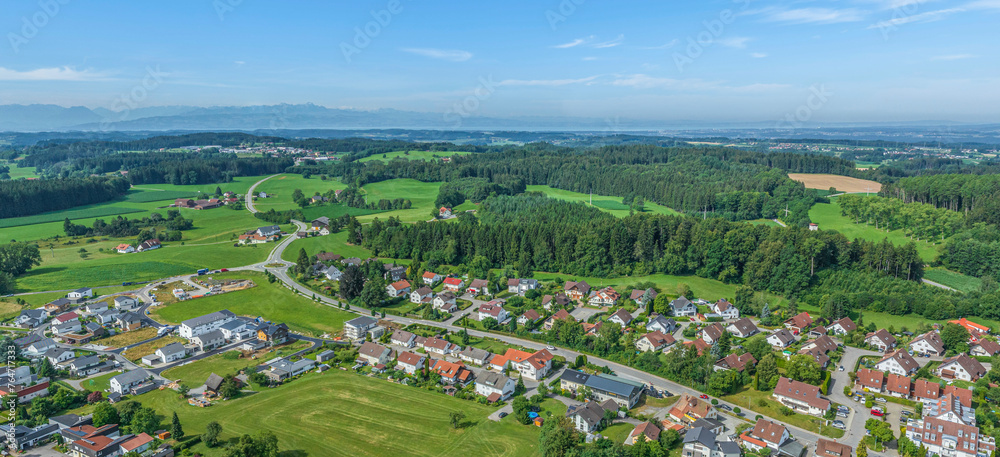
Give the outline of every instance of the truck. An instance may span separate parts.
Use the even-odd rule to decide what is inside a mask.
[[[203,269],[199,269],[197,272],[198,275],[204,275],[208,273],[210,269],[206,268],[201,268]]]

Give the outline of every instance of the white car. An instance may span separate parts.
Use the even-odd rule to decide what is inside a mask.
[[[556,349],[555,347],[551,345],[547,345],[546,348],[550,351],[555,351]]]

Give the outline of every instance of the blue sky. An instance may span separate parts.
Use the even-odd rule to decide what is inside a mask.
[[[125,100],[136,107],[167,105],[243,105],[302,103],[362,109],[390,108],[428,112],[458,111],[475,116],[572,116],[666,120],[769,121],[796,115],[814,122],[940,120],[1000,123],[1000,0],[677,1],[509,0],[503,2],[386,0],[269,2],[257,0],[213,0],[164,2],[44,0],[6,3],[0,23],[0,103],[39,103],[114,108]]]

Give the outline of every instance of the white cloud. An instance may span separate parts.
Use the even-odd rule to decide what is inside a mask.
[[[968,59],[977,57],[976,55],[968,54],[955,54],[953,55],[949,55],[935,56],[931,58],[931,60],[940,61],[948,61]]]
[[[900,17],[878,22],[869,26],[868,29],[882,29],[910,23],[921,23],[932,22],[940,20],[951,14],[965,11],[964,9],[958,8],[947,9],[932,11],[913,15]]]
[[[756,52],[749,54],[754,58],[763,58],[768,57],[768,54],[766,53]]]
[[[234,61],[234,64],[238,66],[240,66],[245,65],[246,62],[244,61]]]
[[[730,38],[721,38],[715,41],[720,45],[733,48],[740,49],[746,48],[747,44],[750,40],[750,38],[744,37],[732,37]]]
[[[963,7],[971,10],[984,9],[1000,9],[1000,0],[978,0],[967,4]]]
[[[649,50],[664,50],[672,48],[679,43],[679,39],[674,39],[664,44],[659,46],[645,47],[640,47],[640,49]]]
[[[472,58],[473,54],[467,51],[459,50],[453,50],[426,48],[404,48],[403,51],[417,55],[442,60],[457,62],[463,62]]]
[[[771,22],[781,22],[793,24],[830,24],[862,21],[865,15],[863,11],[855,8],[836,9],[828,8],[810,8],[784,9],[773,7],[756,10],[745,13],[761,15],[764,21]]]
[[[612,40],[593,44],[592,47],[601,49],[615,47],[621,45],[624,41],[625,37],[623,34]]]
[[[576,39],[567,43],[562,44],[553,46],[555,48],[560,49],[564,49],[576,47],[593,41],[596,38],[593,36],[588,36],[590,37],[580,38]]]
[[[720,92],[738,92],[742,93],[753,92],[765,92],[786,89],[792,86],[784,84],[767,84],[759,83],[740,86],[733,86],[727,85],[720,81],[707,81],[699,79],[679,79],[656,77],[643,74],[620,75],[611,84],[615,86],[639,89],[669,89],[686,91],[693,90],[704,90]]]
[[[504,80],[498,83],[499,86],[551,86],[549,87],[562,86],[576,84],[588,83],[598,78],[598,76],[591,76],[591,77],[575,79],[538,80],[513,80],[515,79]]]
[[[80,71],[65,65],[64,67],[42,68],[25,71],[12,70],[4,67],[0,67],[0,81],[97,81],[108,80],[108,74],[99,72],[95,72],[89,69]]]

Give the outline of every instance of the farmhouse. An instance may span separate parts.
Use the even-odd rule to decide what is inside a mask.
[[[792,380],[781,376],[772,395],[781,403],[796,411],[818,416],[822,416],[830,407],[830,401],[820,397],[819,387]]]
[[[142,252],[158,249],[162,246],[160,240],[156,239],[151,239],[145,241],[141,243],[137,249],[137,251]]]
[[[123,243],[124,244],[120,244],[116,247],[116,251],[119,253],[125,254],[130,253],[134,253],[135,249],[132,245]]]

